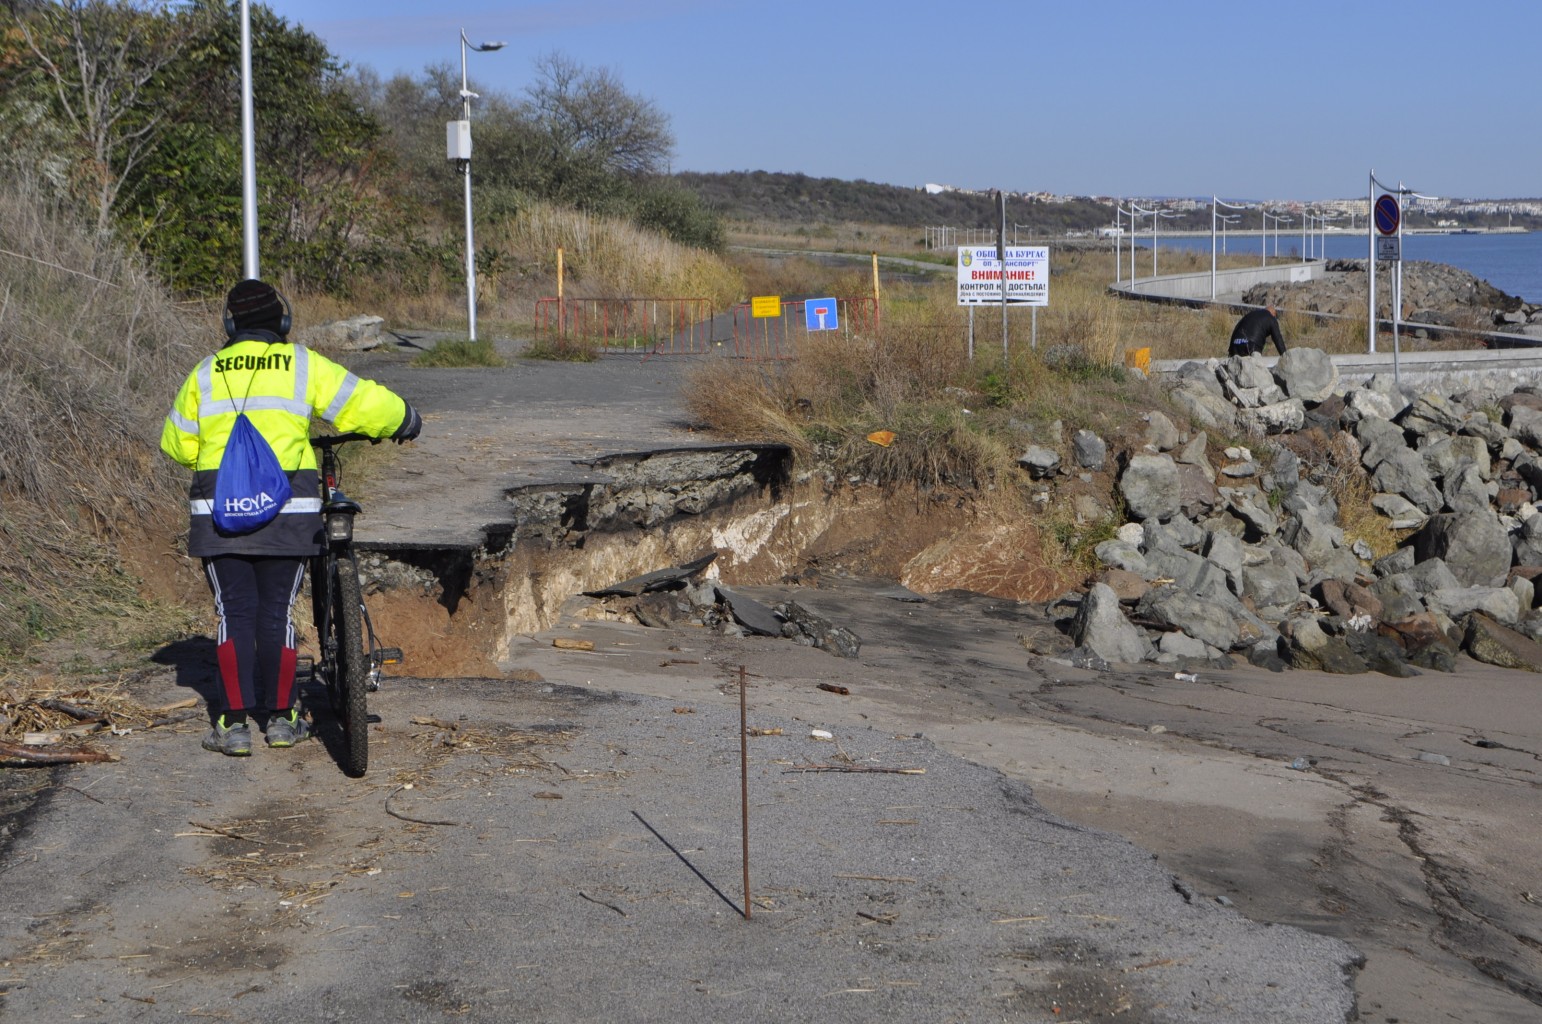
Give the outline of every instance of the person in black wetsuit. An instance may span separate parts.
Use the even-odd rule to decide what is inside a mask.
[[[1228,352],[1229,356],[1261,354],[1271,338],[1277,350],[1282,356],[1287,351],[1276,314],[1276,307],[1271,304],[1264,308],[1253,310],[1241,318],[1233,329]]]

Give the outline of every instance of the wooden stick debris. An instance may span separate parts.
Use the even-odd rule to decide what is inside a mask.
[[[402,786],[388,794],[385,800],[384,809],[391,816],[410,823],[430,825],[458,827],[461,823],[455,821],[422,819],[409,816],[398,812],[391,807],[391,799],[406,787]]]
[[[841,685],[826,683],[820,683],[816,685],[818,689],[840,695],[850,695],[849,688]]]
[[[915,883],[918,879],[902,876],[881,876],[850,874],[836,874],[832,877],[839,879],[873,881],[895,883]]]
[[[926,773],[926,768],[892,768],[888,767],[835,764],[822,764],[809,763],[801,765],[797,765],[784,769],[784,773],[828,772],[853,773],[868,773],[922,775]]]
[[[189,824],[197,828],[226,837],[258,845],[269,845],[267,841],[240,834],[232,830],[204,823],[189,820]]]
[[[9,760],[21,762],[27,766],[44,766],[79,763],[113,762],[119,760],[116,755],[104,752],[85,750],[55,750],[0,741],[0,761]]]

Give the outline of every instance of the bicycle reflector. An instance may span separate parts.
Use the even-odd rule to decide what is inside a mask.
[[[344,512],[326,515],[325,524],[327,540],[333,542],[348,542],[352,540],[353,514]]]

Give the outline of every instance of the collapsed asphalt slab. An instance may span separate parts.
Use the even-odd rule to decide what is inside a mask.
[[[531,682],[400,680],[375,697],[371,775],[353,782],[340,775],[327,742],[224,760],[198,751],[194,725],[121,739],[119,764],[67,770],[11,846],[2,869],[7,903],[0,915],[0,1019],[129,1021],[201,1014],[237,1019],[546,1021],[963,1020],[1335,1023],[1349,1018],[1356,951],[1334,939],[1257,923],[1176,883],[1149,855],[1122,839],[1046,815],[1026,786],[911,736],[833,725],[831,741],[812,740],[807,725],[751,711],[748,756],[752,917],[743,920],[739,722],[735,710]]]

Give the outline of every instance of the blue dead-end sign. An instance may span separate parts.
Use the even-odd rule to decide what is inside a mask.
[[[1400,221],[1400,209],[1397,197],[1391,194],[1384,194],[1377,199],[1374,205],[1374,220],[1377,231],[1384,236],[1397,234]]]
[[[834,297],[805,300],[806,330],[811,332],[822,330],[839,330],[837,301]]]

